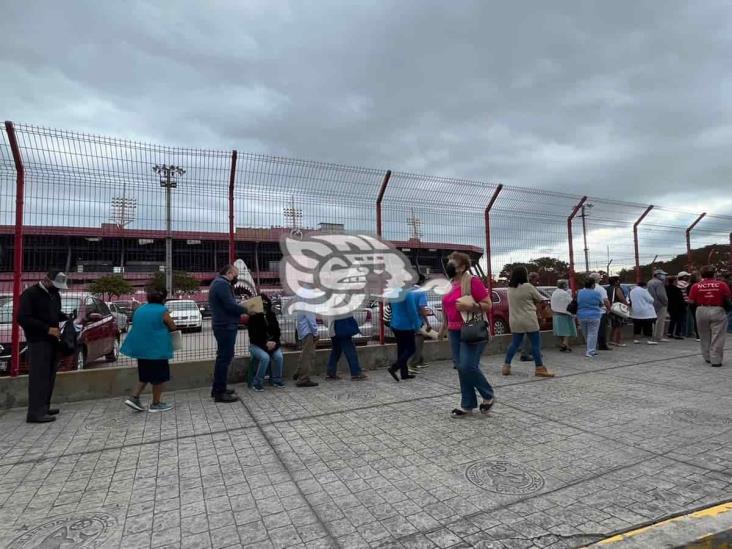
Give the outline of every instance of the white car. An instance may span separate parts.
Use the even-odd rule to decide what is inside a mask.
[[[181,331],[202,332],[203,318],[196,302],[192,300],[171,300],[164,303],[169,312],[172,319]]]
[[[107,303],[107,305],[115,319],[120,330],[120,332],[125,333],[129,330],[129,319],[127,315],[123,312],[117,304],[113,303]]]

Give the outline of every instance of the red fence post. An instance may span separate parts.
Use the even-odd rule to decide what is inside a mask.
[[[587,200],[587,196],[583,196],[577,205],[575,206],[567,220],[567,221],[569,252],[569,281],[571,289],[574,295],[576,292],[576,287],[574,263],[574,254],[573,239],[572,222],[577,213]]]
[[[376,229],[377,237],[382,238],[382,201],[392,172],[388,169],[384,176],[376,201]],[[383,300],[379,300],[379,342],[382,346],[385,341],[384,312],[384,307]]]
[[[635,271],[636,285],[640,280],[640,262],[639,253],[638,230],[638,226],[654,207],[653,205],[649,205],[640,217],[636,221],[633,226],[634,249],[635,255]]]
[[[237,160],[237,151],[233,149],[231,159],[231,167],[229,185],[229,193],[228,197],[229,205],[229,255],[229,263],[233,264],[236,259],[236,250],[234,234],[235,234],[234,217],[234,197],[235,179]]]
[[[5,120],[5,126],[16,170],[16,209],[14,237],[13,292],[12,298],[13,306],[13,319],[11,331],[11,359],[10,374],[14,377],[18,375],[20,364],[20,327],[17,321],[17,317],[20,306],[20,298],[23,268],[23,226],[24,204],[24,167],[17,139],[13,122]]]
[[[694,227],[706,216],[706,212],[700,214],[694,222],[686,229],[685,233],[686,241],[687,257],[687,261],[689,269],[689,273],[693,271],[693,265],[691,257],[691,249],[690,234]]]
[[[499,184],[495,190],[488,204],[485,209],[484,216],[486,243],[487,276],[488,289],[488,293],[492,300],[492,270],[490,220],[490,211],[503,187],[503,184]],[[490,334],[494,336],[493,315],[492,306],[488,313],[489,321],[489,326]]]

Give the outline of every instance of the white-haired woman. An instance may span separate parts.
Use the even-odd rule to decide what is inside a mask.
[[[568,280],[557,280],[557,289],[552,293],[551,300],[551,308],[553,315],[553,334],[559,338],[561,352],[571,352],[570,342],[570,338],[577,336],[576,324],[573,315],[566,310],[572,299],[571,293],[568,289]]]

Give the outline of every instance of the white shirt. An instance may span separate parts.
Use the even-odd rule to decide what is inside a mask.
[[[572,295],[566,290],[558,288],[552,293],[550,303],[552,312],[558,314],[563,314],[571,316],[571,314],[567,310],[567,306],[572,302]]]
[[[599,294],[600,297],[603,301],[608,300],[608,296],[607,292],[603,286],[602,286],[598,283],[596,283],[594,290],[595,292]],[[603,315],[607,313],[606,307],[603,304],[600,308]]]
[[[631,312],[631,318],[636,319],[653,319],[657,318],[656,312],[654,306],[654,300],[650,293],[646,289],[636,285],[630,292]]]

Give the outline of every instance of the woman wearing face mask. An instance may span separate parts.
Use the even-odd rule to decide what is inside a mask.
[[[480,368],[480,358],[488,340],[473,343],[461,342],[461,329],[465,323],[463,314],[485,314],[491,307],[490,297],[485,287],[479,278],[469,274],[470,260],[468,255],[453,251],[446,267],[446,272],[452,283],[452,290],[443,297],[443,322],[440,332],[441,337],[448,335],[452,351],[453,361],[458,371],[461,391],[461,406],[451,411],[452,418],[463,418],[470,415],[476,407],[482,413],[486,415],[494,404],[494,392]],[[481,395],[483,402],[478,406],[476,391]]]

